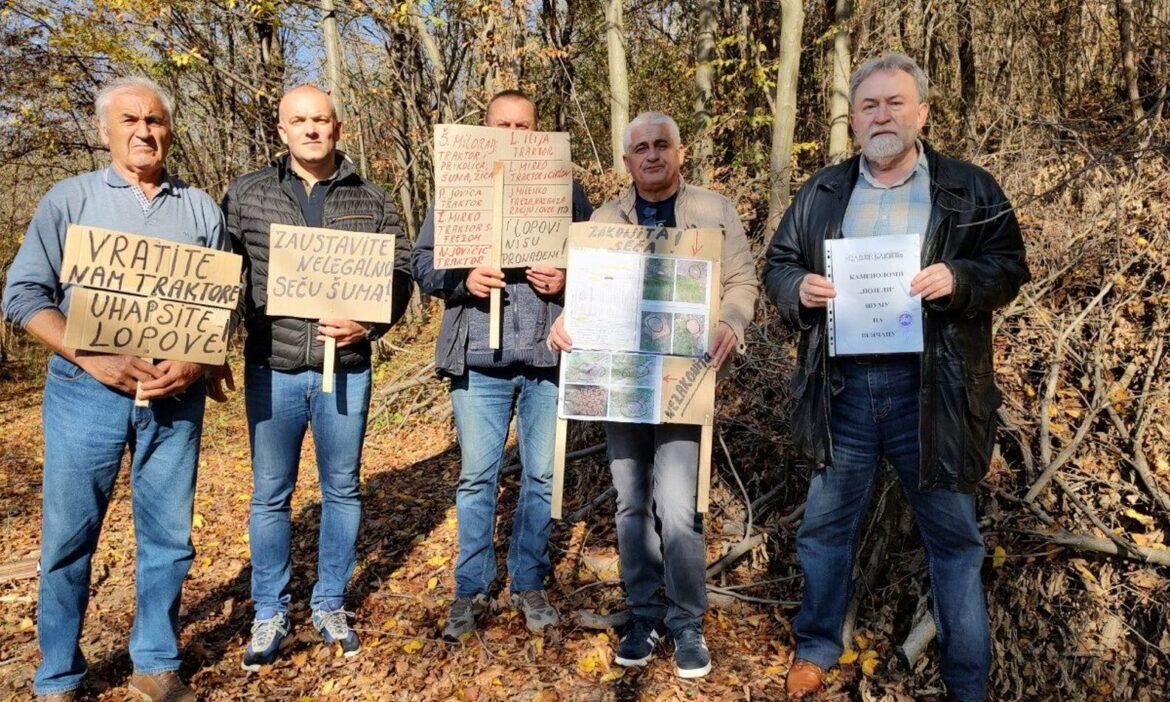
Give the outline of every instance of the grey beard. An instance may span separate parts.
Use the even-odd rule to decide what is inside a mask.
[[[896,156],[906,148],[906,144],[899,136],[892,134],[881,134],[874,137],[864,146],[862,150],[865,156],[871,160],[883,160]]]

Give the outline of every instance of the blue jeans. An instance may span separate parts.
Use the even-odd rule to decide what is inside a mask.
[[[976,518],[976,503],[973,495],[943,490],[919,490],[919,364],[915,359],[867,365],[842,360],[835,370],[835,393],[831,400],[832,467],[813,472],[805,514],[797,536],[797,550],[806,581],[802,605],[794,624],[798,657],[826,668],[834,665],[842,652],[842,628],[851,591],[853,566],[861,525],[870,503],[879,459],[884,456],[894,467],[915,517],[926,549],[941,658],[941,675],[950,693],[964,701],[985,700],[991,660],[991,649],[987,610],[980,575],[985,553]]]
[[[370,397],[370,368],[337,368],[333,393],[321,393],[322,372],[312,369],[281,371],[262,365],[248,363],[245,371],[247,416],[249,428],[254,485],[249,528],[252,559],[252,596],[256,612],[287,612],[290,595],[287,589],[291,574],[291,500],[297,477],[302,443],[309,424],[312,428],[322,500],[319,533],[317,576],[310,602],[311,609],[319,609],[326,600],[343,598],[355,566],[357,537],[361,519],[360,490],[360,464]]]
[[[551,528],[552,477],[558,390],[556,369],[521,366],[498,369],[468,369],[464,375],[452,379],[451,396],[462,460],[456,495],[459,553],[455,571],[456,597],[464,598],[488,592],[496,574],[494,538],[498,483],[502,466],[503,452],[513,408],[517,409],[517,433],[522,466],[521,483],[507,560],[512,592],[544,588],[544,578],[552,568],[547,546]]]
[[[178,617],[182,584],[195,555],[190,535],[205,395],[201,380],[177,397],[153,401],[148,407],[135,407],[133,397],[105,386],[71,362],[53,354],[49,363],[43,405],[44,440],[43,520],[40,557],[41,575],[38,600],[38,638],[43,659],[35,675],[35,690],[38,695],[77,689],[88,667],[78,644],[89,596],[91,561],[126,447],[131,449],[131,490],[136,546],[135,570],[136,610],[128,647],[136,672],[149,674],[179,669],[181,660],[178,645]]]
[[[706,554],[702,514],[696,511],[700,430],[699,426],[629,424],[612,422],[605,425],[613,481],[617,494],[615,520],[622,577],[629,607],[635,615],[665,622],[672,632],[702,620],[707,607],[706,574]]]

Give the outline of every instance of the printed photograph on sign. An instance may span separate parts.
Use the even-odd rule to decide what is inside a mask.
[[[678,259],[675,263],[675,287],[673,301],[681,303],[706,305],[708,301],[707,294],[709,287],[710,266],[709,262],[700,260]]]
[[[658,423],[661,409],[662,381],[662,356],[642,354],[589,351],[574,351],[563,356],[558,414],[565,418],[644,423]]]
[[[706,315],[676,314],[673,319],[673,336],[671,348],[671,355],[697,357],[702,355],[707,351],[706,338]]]
[[[562,361],[565,367],[564,372],[564,382],[571,383],[593,383],[606,380],[609,370],[610,354],[605,352],[598,352],[582,351],[578,353],[566,354]]]
[[[655,374],[656,366],[654,357],[650,356],[631,354],[614,354],[611,361],[610,376],[613,385],[626,385],[646,387],[653,387],[658,385],[658,379]]]
[[[609,418],[618,421],[627,421],[639,423],[654,423],[658,421],[655,399],[656,394],[655,390],[650,388],[620,387],[612,387],[610,393],[610,407]]]
[[[639,350],[650,353],[671,354],[671,347],[673,321],[674,315],[666,312],[656,311],[643,311],[641,315],[642,321],[641,325]]]
[[[643,277],[643,300],[670,301],[674,298],[675,272],[675,263],[673,259],[662,257],[648,257],[645,262]]]
[[[606,417],[608,410],[608,387],[597,385],[563,385],[562,403],[564,416],[568,417],[586,419],[597,419]]]

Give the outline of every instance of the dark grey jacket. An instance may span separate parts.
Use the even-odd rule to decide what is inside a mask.
[[[922,251],[922,267],[943,261],[955,276],[952,296],[923,304],[924,348],[921,361],[919,489],[940,488],[972,493],[988,469],[995,433],[995,412],[1002,399],[995,382],[992,355],[992,311],[1010,302],[1030,276],[1019,226],[1008,199],[990,174],[972,164],[942,156],[926,144],[932,208]],[[824,274],[824,240],[841,237],[842,220],[859,172],[859,155],[818,172],[800,190],[782,220],[767,251],[764,288],[786,322],[800,330],[798,362],[792,381],[794,401],[791,422],[794,445],[801,458],[817,466],[833,465],[829,416],[832,381],[826,339],[826,310],[804,308],[799,301],[799,284],[806,273]]]
[[[467,369],[468,327],[468,310],[475,305],[487,309],[487,301],[476,297],[468,291],[465,282],[469,269],[434,270],[434,210],[430,207],[411,256],[412,270],[422,292],[443,300],[445,304],[435,355],[435,366],[437,374],[455,377],[463,375]],[[532,330],[536,337],[530,340],[534,358],[530,365],[543,368],[556,367],[560,355],[549,350],[544,343],[552,324],[563,310],[563,292],[554,296],[536,295],[544,304],[544,309],[539,312],[542,316]],[[588,221],[592,213],[592,206],[580,185],[574,181],[572,212],[573,222]],[[506,281],[510,284],[525,284],[523,272],[505,270]]]
[[[293,187],[304,187],[297,177],[288,170],[288,157],[282,157],[266,168],[242,176],[231,183],[222,203],[226,225],[234,250],[243,256],[246,280],[243,315],[247,335],[243,352],[247,362],[267,365],[280,371],[323,367],[323,343],[317,340],[317,320],[289,317],[271,317],[265,313],[268,264],[269,228],[272,223],[303,226],[305,222]],[[349,160],[339,154],[338,171],[324,200],[323,226],[330,229],[395,235],[395,265],[392,288],[392,323],[374,325],[370,338],[379,336],[401,317],[409,302],[412,284],[409,265],[410,245],[399,226],[399,218],[392,203],[381,188],[362,179]],[[370,364],[371,342],[364,341],[339,349],[337,365],[341,367],[358,367]]]

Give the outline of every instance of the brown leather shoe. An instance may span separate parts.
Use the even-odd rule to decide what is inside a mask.
[[[818,692],[822,687],[826,671],[819,666],[809,661],[802,659],[797,659],[788,672],[786,683],[786,688],[788,696],[793,699],[799,699],[809,694]]]
[[[129,691],[133,696],[146,702],[197,702],[197,696],[194,690],[182,682],[176,671],[167,671],[154,674],[134,674],[131,678],[129,685]]]
[[[78,690],[72,690],[36,695],[37,702],[73,702],[78,699]]]

